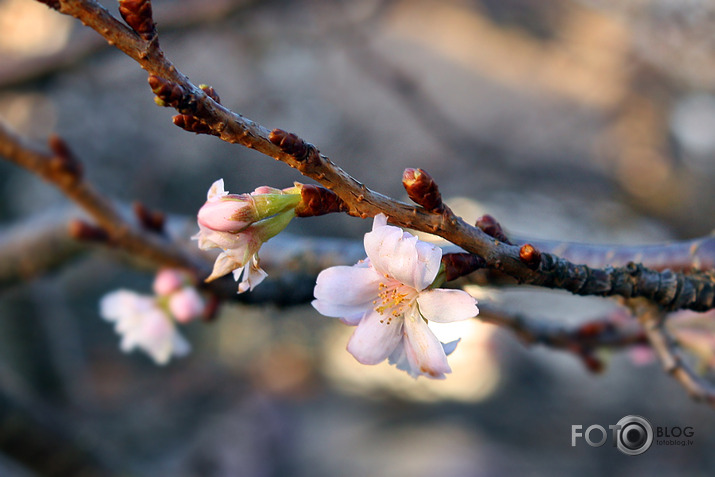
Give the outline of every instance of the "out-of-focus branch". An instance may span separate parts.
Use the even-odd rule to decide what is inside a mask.
[[[559,349],[571,352],[581,359],[589,370],[596,372],[602,371],[604,366],[594,353],[599,349],[606,348],[618,349],[640,344],[648,344],[643,329],[635,323],[623,319],[620,315],[627,312],[620,310],[616,310],[611,314],[600,319],[587,322],[578,326],[567,327],[559,324],[544,322],[517,314],[508,313],[490,304],[482,304],[480,306],[480,314],[478,318],[482,321],[511,329],[520,340],[526,344],[541,344],[550,348]]]
[[[683,386],[693,399],[706,402],[715,407],[715,385],[698,375],[680,355],[676,344],[664,327],[665,316],[662,311],[658,310],[651,306],[641,305],[637,307],[640,319],[649,342],[660,360],[665,371],[670,374]]]
[[[70,237],[67,225],[70,215],[63,211],[54,210],[50,213],[43,213],[0,231],[0,289],[29,280],[61,266],[80,254],[86,249],[85,244]]]
[[[113,246],[158,264],[188,269],[198,274],[205,272],[206,264],[179,248],[173,246],[167,237],[134,226],[123,217],[112,203],[83,179],[82,166],[62,140],[55,136],[51,137],[49,143],[52,152],[45,151],[16,134],[6,125],[0,121],[0,156],[5,158],[39,176],[54,185],[86,212],[107,235],[107,239]]]
[[[261,265],[270,272],[268,280],[250,294],[236,294],[235,284],[228,278],[200,285],[222,299],[242,301],[252,303],[274,303],[282,305],[292,305],[306,303],[311,300],[315,279],[320,271],[331,266],[351,264],[365,258],[362,242],[348,239],[303,237],[284,232],[265,243],[261,250]],[[67,263],[93,247],[92,242],[77,240],[66,225],[86,215],[73,208],[58,208],[49,213],[43,213],[0,231],[0,290],[51,271]],[[190,251],[196,251],[196,243],[187,239],[197,228],[194,217],[173,215],[166,218],[165,229],[172,241],[170,247]],[[213,261],[215,253],[208,252],[196,259],[205,261],[202,266],[209,267]],[[130,252],[120,256],[130,260],[134,258]],[[130,207],[119,205],[119,209],[123,211]],[[134,222],[130,222],[133,229],[139,226]],[[118,252],[128,252],[118,248]]]

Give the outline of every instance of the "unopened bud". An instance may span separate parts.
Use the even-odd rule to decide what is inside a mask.
[[[445,281],[450,281],[469,274],[477,270],[486,266],[486,261],[477,255],[469,253],[451,253],[442,255],[442,263],[444,267],[445,277]]]
[[[169,295],[178,290],[184,286],[185,278],[184,274],[180,270],[167,268],[162,268],[157,274],[153,283],[153,290],[155,294],[162,296]]]
[[[150,0],[119,0],[119,13],[129,26],[145,40],[150,40],[156,35],[156,31],[152,16],[152,6]]]
[[[440,212],[444,210],[441,194],[436,183],[432,177],[422,169],[407,168],[404,172],[402,182],[408,195],[411,200],[429,211]]]
[[[522,262],[528,267],[533,270],[537,269],[540,264],[541,260],[541,254],[539,250],[534,247],[530,244],[524,244],[520,249],[519,256]]]
[[[205,84],[202,84],[198,86],[202,90],[212,99],[216,102],[220,104],[220,98],[218,94],[213,87]]]
[[[346,204],[333,192],[323,187],[312,185],[301,185],[301,201],[296,208],[296,216],[301,217],[306,217],[317,216],[335,212],[339,212],[347,210]]]
[[[169,299],[169,310],[176,320],[180,323],[186,323],[198,318],[204,313],[205,303],[195,288],[189,286],[173,293]]]
[[[492,215],[485,214],[477,220],[475,225],[485,233],[490,236],[506,244],[511,244],[500,224]]]
[[[251,195],[247,194],[240,195],[226,195],[217,200],[207,201],[200,209],[198,213],[198,222],[199,224],[212,230],[224,232],[238,232],[246,228],[259,219],[259,215],[256,206],[255,201]]]
[[[307,143],[302,139],[296,135],[280,129],[273,129],[269,135],[269,140],[278,147],[285,153],[292,156],[299,161],[304,161],[315,147]]]

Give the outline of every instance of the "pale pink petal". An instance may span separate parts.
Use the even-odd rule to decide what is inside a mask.
[[[396,348],[390,356],[389,361],[390,365],[395,365],[397,369],[405,371],[414,378],[416,378],[422,374],[419,369],[413,368],[405,350],[405,340],[403,340]],[[460,339],[447,343],[442,343],[442,346],[446,355],[450,355],[455,349],[460,340]]]
[[[157,308],[149,312],[141,315],[141,324],[134,329],[127,331],[123,336],[121,343],[121,349],[126,352],[130,351],[136,347],[140,348],[144,351],[158,364],[166,364],[172,355],[172,347],[174,336],[176,332],[175,328],[169,317],[162,311]]]
[[[450,373],[451,369],[447,361],[446,355],[443,346],[428,327],[424,320],[415,312],[405,317],[405,352],[412,369],[411,374],[414,373],[436,379],[445,379],[445,373]]]
[[[318,276],[314,291],[314,295],[317,300],[332,303],[338,305],[346,305],[350,306],[357,305],[372,306],[372,301],[376,299],[379,292],[379,283],[382,278],[373,268],[352,266],[335,266],[322,271]]]
[[[334,303],[329,301],[313,300],[311,303],[314,308],[320,313],[325,316],[339,318],[346,324],[353,326],[358,324],[366,311],[370,309],[369,305],[362,304],[356,305],[343,305]]]
[[[205,279],[206,282],[210,282],[227,274],[238,268],[242,267],[243,265],[230,255],[226,252],[222,252],[216,259],[214,265],[213,270],[210,276]]]
[[[393,319],[389,323],[385,316],[371,309],[363,318],[358,325],[350,339],[347,346],[347,350],[362,364],[376,364],[381,362],[391,355],[402,338],[403,323],[403,319]]]
[[[205,306],[204,302],[201,296],[195,288],[188,286],[174,293],[170,296],[168,305],[171,313],[178,322],[182,323],[186,323],[196,318],[200,317],[204,310]]]
[[[386,242],[391,250],[395,247],[395,243],[402,237],[403,231],[396,227],[378,224],[387,220],[383,214],[379,214],[375,219],[373,226],[373,230],[364,236],[364,246],[369,260],[373,267],[383,276],[387,271],[383,266],[384,259],[381,257],[385,254],[382,250]]]
[[[175,291],[179,290],[182,286],[184,282],[184,275],[180,270],[168,268],[162,268],[157,274],[153,283],[153,289],[156,295],[168,295]]]
[[[151,297],[141,295],[129,290],[121,289],[105,295],[100,301],[100,315],[105,319],[109,321],[118,321],[118,326],[121,321],[125,320],[128,315],[132,315],[137,311],[147,310],[154,306],[155,300]]]
[[[385,214],[381,213],[380,213],[375,216],[374,217],[372,229],[373,231],[377,229],[378,228],[386,226],[388,218]]]
[[[260,186],[255,189],[251,194],[252,195],[279,194],[283,194],[283,190],[279,189],[263,185],[265,186]]]
[[[465,320],[477,316],[479,311],[476,305],[478,301],[463,290],[439,289],[434,289],[421,292],[417,298],[420,313],[428,320],[443,323]]]
[[[389,357],[388,361],[390,365],[395,365],[397,369],[404,371],[411,375],[413,377],[417,377],[418,374],[412,373],[412,368],[405,352],[404,339],[400,341],[400,342],[392,353]]]
[[[258,216],[253,198],[247,194],[234,196],[226,196],[219,200],[211,200],[206,202],[199,210],[197,214],[197,220],[199,225],[215,231],[226,232],[238,232],[249,226],[258,219]]]
[[[247,231],[239,234],[234,234],[227,232],[223,232],[212,230],[199,224],[200,232],[191,238],[198,241],[200,250],[208,250],[214,248],[220,248],[225,250],[245,247],[247,243],[251,241],[252,237],[250,237]]]
[[[392,277],[405,284],[420,291],[430,285],[436,276],[439,269],[442,252],[439,247],[419,241],[416,237],[396,227],[386,225],[376,227],[370,232],[365,235],[364,243],[366,252],[372,264],[379,273]]]

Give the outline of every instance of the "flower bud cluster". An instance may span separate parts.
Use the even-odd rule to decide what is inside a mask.
[[[295,216],[295,209],[301,201],[301,187],[297,186],[282,190],[266,186],[260,187],[250,194],[230,194],[224,190],[224,179],[219,179],[209,189],[206,202],[198,212],[197,219],[200,231],[194,238],[198,243],[200,249],[207,250],[217,248],[222,250],[221,254],[217,257],[211,275],[205,280],[209,282],[232,272],[236,281],[240,281],[238,289],[239,293],[254,289],[267,275],[259,266],[258,252],[263,243],[282,231]]]

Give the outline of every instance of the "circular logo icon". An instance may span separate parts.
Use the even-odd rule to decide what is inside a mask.
[[[653,429],[649,422],[643,417],[634,415],[628,415],[619,420],[617,424],[619,426],[617,432],[617,448],[625,454],[633,456],[642,454],[649,449],[653,441]]]

